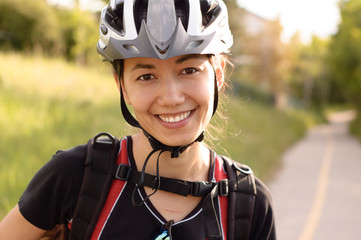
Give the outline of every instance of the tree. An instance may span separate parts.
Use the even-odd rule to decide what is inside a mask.
[[[341,22],[337,33],[332,38],[330,46],[330,53],[329,58],[330,70],[337,88],[337,91],[341,93],[343,98],[347,101],[352,103],[361,110],[361,99],[360,95],[361,89],[361,50],[360,46],[361,38],[361,15],[359,14],[361,11],[361,0],[344,0],[339,3],[341,18]]]
[[[328,69],[326,61],[328,50],[328,40],[324,40],[314,36],[311,43],[307,45],[301,43],[297,34],[291,40],[287,48],[287,58],[288,63],[285,78],[291,87],[291,90],[294,96],[302,100],[304,105],[308,107],[311,106],[321,106],[329,101],[329,92],[330,86]]]
[[[98,20],[94,14],[86,11],[80,10],[79,8],[71,9],[62,9],[57,9],[57,13],[61,26],[62,36],[62,40],[64,44],[64,54],[67,60],[75,61],[80,64],[86,64],[92,59],[97,58],[96,48],[96,44],[98,39]]]
[[[59,25],[55,14],[52,8],[49,8],[44,0],[29,0],[25,1],[19,0],[1,0],[0,5],[0,29],[3,33],[3,41],[6,46],[17,50],[38,51],[52,55],[59,52],[61,48]]]

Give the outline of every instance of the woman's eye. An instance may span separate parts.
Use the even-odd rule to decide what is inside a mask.
[[[153,79],[155,77],[151,74],[143,74],[145,75],[141,75],[141,76],[137,78],[140,80],[145,81]]]
[[[187,68],[183,70],[182,73],[183,74],[192,74],[197,72],[199,71],[195,68]]]

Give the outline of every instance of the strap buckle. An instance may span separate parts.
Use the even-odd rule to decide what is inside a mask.
[[[228,183],[228,179],[222,179],[224,180],[220,180],[218,183],[218,192],[219,196],[227,196],[229,192]]]
[[[197,182],[191,182],[190,187],[190,195],[195,196],[202,196],[202,197],[207,195],[213,188],[216,184],[216,182],[208,182],[201,181]]]
[[[131,173],[131,169],[129,165],[123,164],[119,164],[116,171],[115,178],[123,181],[127,181],[128,180]]]

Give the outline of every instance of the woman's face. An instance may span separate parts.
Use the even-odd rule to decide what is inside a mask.
[[[194,141],[206,127],[211,118],[213,111],[215,72],[219,72],[218,68],[214,69],[211,64],[208,57],[204,55],[183,55],[164,60],[149,58],[133,58],[124,60],[124,67],[122,87],[125,101],[133,107],[134,113],[136,118],[144,130],[163,143],[172,146],[184,145]],[[224,79],[217,74],[217,79]]]

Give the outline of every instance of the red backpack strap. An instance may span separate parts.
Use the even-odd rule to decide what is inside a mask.
[[[112,173],[117,166],[116,163],[116,159],[118,154],[119,144],[119,140],[107,133],[100,133],[88,141],[87,150],[87,154],[82,182],[71,225],[70,238],[75,240],[90,239],[94,228],[106,200],[113,177]]]
[[[227,239],[230,240],[246,240],[250,238],[255,202],[255,198],[257,193],[255,181],[254,176],[251,169],[247,166],[236,162],[224,156],[222,156],[229,180],[228,209],[228,228]]]

